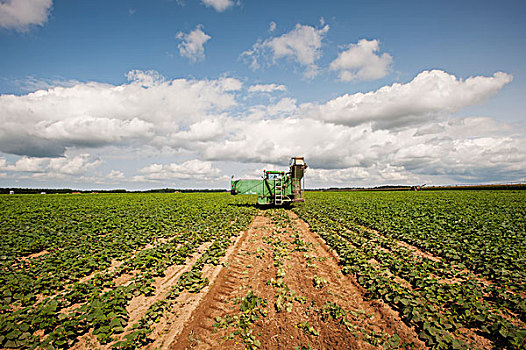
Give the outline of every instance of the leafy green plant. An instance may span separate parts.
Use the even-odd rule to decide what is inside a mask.
[[[499,346],[517,349],[522,347],[526,338],[525,319],[525,305],[519,296],[526,290],[526,260],[519,258],[525,256],[526,238],[525,228],[526,198],[523,192],[507,191],[431,192],[420,193],[396,192],[310,193],[306,203],[292,209],[339,254],[343,272],[354,275],[359,283],[367,289],[369,298],[382,299],[400,312],[404,321],[418,329],[420,338],[430,346],[437,348],[466,348],[467,344],[454,332],[461,327],[475,329]],[[399,243],[403,241],[420,249],[424,254]],[[435,254],[435,259],[427,258],[426,253]],[[493,283],[487,283],[484,278],[490,279]]]
[[[255,295],[251,289],[245,296],[234,300],[235,304],[239,304],[239,309],[240,313],[235,315],[227,315],[223,318],[217,316],[213,327],[217,329],[232,327],[233,331],[231,337],[239,336],[248,349],[257,349],[261,347],[261,342],[256,337],[253,331],[253,325],[261,316],[266,317],[267,313],[266,307],[267,305],[267,301]]]
[[[308,323],[310,322],[302,322],[297,324],[297,327],[301,329],[307,334],[313,335],[315,336],[319,336],[319,331],[316,330],[313,326]]]
[[[102,194],[90,196],[74,196],[68,195],[3,197],[0,203],[0,230],[3,238],[0,249],[0,347],[29,348],[69,348],[77,341],[78,337],[92,329],[101,345],[120,338],[127,319],[126,304],[134,297],[140,295],[148,297],[155,293],[154,278],[163,276],[169,265],[182,264],[205,242],[213,242],[206,253],[176,288],[194,292],[201,290],[208,282],[200,273],[205,264],[216,264],[232,242],[231,238],[248,227],[256,211],[254,207],[240,205],[250,199],[232,197],[225,194],[194,194],[184,195],[162,194]],[[145,342],[162,309],[158,308],[141,327],[126,335],[119,346],[132,347]],[[126,286],[116,286],[114,280],[130,272],[135,276]],[[178,290],[162,299],[171,302],[178,295]],[[113,262],[120,262],[115,268],[110,268]]]
[[[325,278],[315,275],[313,278],[313,284],[315,288],[320,289],[327,285],[328,283],[328,282]]]

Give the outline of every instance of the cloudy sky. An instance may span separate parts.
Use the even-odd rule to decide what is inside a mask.
[[[307,187],[315,187],[429,183],[433,184],[505,183],[526,181],[526,3],[522,1],[367,1],[139,0],[120,1],[42,0],[0,0],[0,187],[65,187],[83,189],[144,189],[166,187],[193,188],[228,188],[231,174],[237,177],[260,177],[262,169],[286,169],[290,156],[305,156],[308,165]]]

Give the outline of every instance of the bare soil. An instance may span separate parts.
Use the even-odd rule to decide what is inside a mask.
[[[254,339],[258,340],[261,349],[364,349],[375,349],[395,335],[400,338],[400,344],[407,344],[407,348],[424,349],[424,345],[417,337],[415,331],[403,323],[397,313],[383,303],[365,300],[365,292],[352,277],[343,275],[338,265],[339,257],[327,247],[321,238],[309,230],[308,226],[293,213],[286,211],[291,223],[286,227],[278,227],[262,212],[254,220],[248,231],[243,234],[233,251],[224,262],[224,267],[206,293],[178,334],[170,336],[174,339],[168,347],[168,342],[152,344],[152,348],[158,347],[176,349],[249,349]],[[266,303],[254,309],[255,318],[243,329],[237,321],[243,316],[239,302],[250,293]],[[342,318],[330,319],[323,311],[327,303],[334,303],[346,313],[344,325]],[[288,310],[277,308],[280,293],[291,306]],[[275,283],[281,275],[283,284],[279,285]]]
[[[402,321],[398,313],[380,300],[367,300],[365,291],[351,275],[342,275],[338,255],[326,245],[322,238],[310,230],[308,225],[290,210],[267,210],[259,212],[248,229],[235,238],[218,266],[206,265],[202,272],[210,283],[198,293],[182,292],[165,312],[159,322],[152,325],[153,331],[149,336],[150,342],[144,349],[338,349],[369,349],[388,348],[387,343],[395,341],[394,348],[427,349],[424,343],[418,339],[416,331]],[[122,339],[153,303],[164,298],[183,273],[190,270],[196,261],[211,246],[209,242],[200,246],[195,253],[182,264],[169,267],[163,276],[154,280],[155,294],[149,297],[137,296],[128,303],[128,325],[118,338]],[[491,349],[493,344],[470,329],[460,329],[460,337],[479,349]],[[110,349],[111,345],[101,346],[91,331],[79,338],[74,349]],[[441,259],[409,245],[399,243],[419,258],[435,260]],[[125,285],[136,275],[136,270],[118,277],[115,281],[117,285]],[[241,304],[250,296],[261,303],[250,310],[242,310]],[[329,316],[328,306],[341,310],[343,314]],[[110,272],[118,268],[120,262],[112,262]]]
[[[152,325],[153,331],[149,336],[150,342],[144,349],[333,349],[383,349],[387,343],[395,341],[395,348],[426,349],[425,344],[417,338],[416,331],[404,323],[397,312],[381,301],[367,300],[365,291],[351,275],[342,275],[338,255],[327,246],[321,237],[311,231],[306,223],[290,210],[268,210],[259,212],[248,229],[232,239],[232,243],[218,266],[206,265],[202,272],[210,283],[198,293],[182,292],[165,312],[159,322]],[[122,339],[155,302],[164,298],[183,273],[188,271],[210,246],[210,242],[201,245],[182,265],[173,265],[166,270],[164,276],[154,279],[155,294],[149,297],[137,296],[130,301],[127,308],[129,316],[128,325],[118,338]],[[461,337],[476,348],[491,349],[493,344],[470,329],[460,329]],[[91,331],[80,337],[73,349],[110,349],[111,345],[101,345]],[[437,261],[441,259],[400,241],[399,246],[407,247],[417,258]],[[116,285],[129,284],[138,271],[131,271],[114,279]],[[243,300],[248,300],[250,295],[261,304],[248,311],[242,309]],[[121,262],[114,260],[106,272],[113,272],[120,266]],[[328,306],[341,310],[343,315],[330,314]],[[89,280],[92,274],[81,280]],[[409,284],[400,278],[400,283]]]
[[[26,256],[21,258],[20,260],[23,261],[30,259],[33,259],[44,255],[49,253],[49,251],[47,250],[42,250],[42,251],[30,254]]]

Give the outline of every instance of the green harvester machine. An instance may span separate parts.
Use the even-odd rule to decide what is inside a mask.
[[[290,161],[289,172],[279,171],[273,171],[263,170],[263,179],[242,179],[236,180],[232,179],[231,184],[231,195],[244,194],[257,194],[257,204],[263,205],[287,206],[294,202],[304,202],[304,176],[307,166],[303,157],[292,157]]]

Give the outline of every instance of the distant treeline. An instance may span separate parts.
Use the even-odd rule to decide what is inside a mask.
[[[123,189],[101,190],[85,190],[63,189],[27,188],[0,188],[0,194],[9,194],[12,192],[15,194],[38,194],[42,193],[51,194],[69,194],[92,193],[174,193],[221,192],[230,192],[225,189],[182,189],[170,188],[130,191]],[[526,190],[526,184],[495,184],[491,185],[472,185],[428,186],[420,188],[419,191],[442,190]],[[413,191],[414,187],[403,185],[389,185],[387,186],[379,186],[370,188],[360,187],[334,187],[328,188],[306,189],[306,191]]]
[[[526,190],[526,184],[491,184],[489,185],[458,185],[436,186],[427,186],[419,188],[418,191],[455,190]],[[415,191],[414,187],[405,185],[388,185],[386,186],[379,186],[370,188],[360,187],[353,187],[339,188],[335,187],[315,189],[306,189],[306,191]]]
[[[422,190],[526,190],[526,184],[495,184],[491,185],[475,185],[443,186],[439,186],[435,187],[431,186],[422,188]]]
[[[0,194],[8,194],[12,193],[17,194],[39,194],[43,193],[50,194],[59,194],[102,193],[173,193],[178,192],[182,193],[205,192],[226,192],[226,189],[178,189],[170,188],[158,189],[154,189],[139,191],[129,191],[125,189],[99,190],[86,190],[64,189],[57,189],[35,188],[0,188]]]

